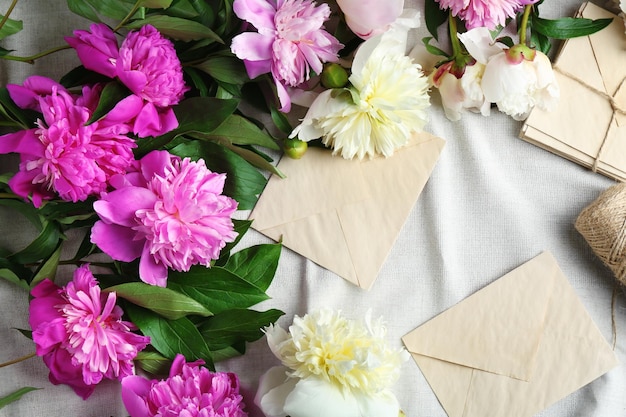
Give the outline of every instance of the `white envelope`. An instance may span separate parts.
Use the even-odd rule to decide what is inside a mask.
[[[558,400],[587,384],[618,365],[616,356],[592,320],[551,254],[544,252],[416,329],[403,337],[403,341],[447,413],[451,417],[531,417]]]

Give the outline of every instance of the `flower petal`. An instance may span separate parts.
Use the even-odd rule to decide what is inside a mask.
[[[45,149],[35,133],[36,129],[28,129],[0,136],[0,154],[15,153],[25,154],[39,156],[43,156]]]
[[[167,281],[167,276],[168,268],[164,265],[156,262],[153,255],[150,252],[149,244],[146,244],[141,255],[139,267],[139,273],[140,279],[146,283],[162,287],[166,287]]]
[[[275,29],[274,18],[276,9],[271,2],[264,0],[235,0],[233,4],[233,10],[237,16],[241,19],[249,22],[259,30],[266,29]]]
[[[243,32],[232,39],[231,50],[239,59],[254,61],[263,61],[272,59],[272,46],[274,42],[274,38],[270,36],[265,36],[255,32]]]
[[[121,392],[124,405],[130,416],[135,417],[148,417],[152,416],[145,399],[149,394],[153,383],[145,378],[134,375],[123,378],[121,382],[122,388]]]
[[[285,402],[287,397],[291,392],[299,380],[296,378],[288,378],[287,373],[289,369],[283,366],[276,366],[271,368],[262,375],[259,381],[258,389],[254,401],[261,409],[267,417],[286,417],[287,415],[284,410]]]
[[[102,251],[106,253],[114,259],[125,262],[129,262],[141,256],[143,245],[143,241],[138,241],[134,240],[136,232],[130,228],[112,224],[107,224],[102,221],[97,221],[92,228],[91,233],[91,242],[97,245]]]
[[[94,209],[100,218],[108,223],[124,226],[129,228],[137,225],[135,213],[140,209],[145,209],[153,207],[157,199],[153,192],[145,188],[130,186],[119,189],[107,194],[103,199],[94,202]]]
[[[313,377],[308,377],[297,382],[293,390],[286,398],[284,410],[286,414],[292,417],[365,417],[360,414],[359,406],[355,397],[350,392],[343,392],[333,385],[321,379]]]

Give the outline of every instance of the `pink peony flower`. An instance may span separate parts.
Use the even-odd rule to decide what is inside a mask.
[[[222,194],[226,175],[214,173],[207,169],[203,160],[193,162],[189,158],[181,159],[164,151],[152,151],[138,162],[137,171],[115,178],[118,189],[105,195],[93,205],[100,219],[92,229],[91,240],[103,251],[116,260],[128,262],[140,257],[139,272],[140,278],[147,283],[165,287],[168,267],[179,271],[187,271],[194,263],[209,267],[212,260],[219,257],[220,250],[237,236],[231,217],[237,207],[236,201]]]
[[[66,42],[75,49],[80,60],[87,69],[94,71],[112,78],[116,77],[116,62],[119,54],[118,43],[114,33],[109,27],[102,23],[90,25],[90,31],[80,30],[74,31],[74,37],[65,37]]]
[[[276,85],[282,112],[289,112],[291,104],[286,87],[295,87],[309,79],[311,71],[317,74],[321,73],[324,62],[331,62],[337,60],[337,53],[343,47],[335,38],[323,29],[323,25],[330,15],[330,9],[327,4],[316,5],[312,0],[234,0],[233,9],[238,17],[254,25],[258,32],[245,32],[235,37],[232,42],[231,49],[236,56],[244,61],[249,77],[254,78],[265,73],[271,73]]]
[[[141,137],[161,135],[177,127],[178,122],[171,107],[179,103],[188,89],[184,83],[182,68],[172,42],[165,38],[152,25],[145,25],[138,31],[130,32],[118,49],[115,34],[109,27],[103,24],[92,24],[89,31],[78,30],[74,32],[74,37],[67,37],[66,41],[75,49],[83,65],[89,69],[112,78],[117,77],[135,95],[143,100],[144,105],[138,113],[134,115],[133,132]]]
[[[62,289],[47,279],[35,286],[31,293],[33,297],[29,307],[29,323],[33,331],[32,336],[36,346],[36,351],[50,370],[49,378],[52,383],[69,385],[78,395],[85,399],[93,393],[96,385],[104,379],[121,379],[134,373],[133,361],[139,351],[145,348],[150,338],[133,333],[134,325],[121,319],[123,312],[116,304],[116,294],[112,292],[104,295],[86,264],[76,270],[72,281]]]
[[[150,380],[137,376],[128,376],[122,380],[122,400],[131,417],[172,417],[176,416],[193,417],[246,417],[247,413],[243,409],[245,405],[239,391],[239,380],[236,374],[221,372],[213,373],[201,366],[205,363],[201,360],[186,364],[184,356],[179,354],[174,360],[171,367],[169,378],[160,381],[156,380]]]
[[[134,131],[141,136],[157,136],[178,127],[178,123],[171,106],[178,104],[185,92],[189,89],[184,83],[181,63],[178,58],[172,42],[162,36],[157,29],[150,25],[145,25],[138,31],[128,33],[120,48],[117,63],[116,73],[120,80],[135,94],[142,98],[145,103],[144,107],[135,122]]]
[[[464,21],[467,29],[479,27],[486,27],[489,29],[493,29],[500,25],[505,26],[507,18],[512,18],[526,5],[535,3],[539,0],[436,0],[442,10],[451,9],[453,16],[457,16]]]
[[[337,0],[337,3],[344,14],[346,22],[352,31],[358,36],[364,39],[368,39],[373,36],[380,34],[387,30],[392,23],[402,14],[404,6],[404,0]]]
[[[134,160],[132,149],[137,145],[127,134],[130,129],[126,121],[141,110],[141,101],[132,96],[120,101],[111,112],[96,122],[86,125],[97,105],[101,87],[84,87],[82,96],[71,95],[62,85],[44,77],[34,76],[26,79],[23,86],[7,85],[9,93],[18,106],[40,111],[44,119],[37,122],[38,127],[9,134],[0,137],[0,153],[19,153],[21,157],[20,171],[8,182],[14,193],[25,198],[31,197],[34,205],[38,208],[44,199],[51,199],[57,194],[65,201],[83,201],[92,195],[96,195],[106,190],[111,176],[123,173]]]

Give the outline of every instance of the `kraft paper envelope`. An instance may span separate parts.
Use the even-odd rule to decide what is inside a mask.
[[[361,161],[344,159],[339,156],[332,156],[329,150],[310,147],[302,159],[282,158],[277,166],[287,177],[283,179],[272,176],[249,217],[253,220],[252,227],[287,247],[360,287],[367,289],[371,287],[405,221],[427,181],[444,145],[444,141],[427,133],[415,134],[408,145],[398,150],[390,158],[378,157]]]
[[[535,107],[522,128],[520,135],[522,139],[619,181],[626,181],[626,84],[626,36],[622,19],[607,11],[591,3],[585,3],[578,14],[590,19],[613,18],[613,22],[606,28],[589,36],[573,38],[566,41],[553,65],[561,93],[558,105],[554,111],[547,112]]]
[[[451,417],[531,417],[553,403],[597,378],[618,365],[616,356],[595,325],[550,253],[544,252],[416,329],[403,337],[403,341],[447,413]]]

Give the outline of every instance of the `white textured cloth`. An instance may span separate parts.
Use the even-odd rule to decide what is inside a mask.
[[[579,212],[614,182],[517,138],[522,124],[495,110],[489,118],[467,113],[460,122],[450,122],[445,118],[438,94],[434,91],[427,130],[447,141],[440,159],[371,290],[364,291],[287,249],[283,251],[276,277],[267,293],[273,298],[258,305],[260,309],[277,308],[286,312],[278,323],[286,327],[296,314],[301,315],[321,307],[340,308],[347,317],[359,318],[371,307],[374,316],[385,316],[390,344],[400,346],[403,335],[545,250],[551,251],[603,335],[612,343],[611,300],[615,282],[610,271],[601,264],[573,225]],[[0,416],[119,417],[128,416],[120,399],[120,383],[110,381],[101,384],[87,401],[83,401],[66,386],[52,386],[47,379],[47,369],[39,358],[34,358],[0,370],[0,398],[24,385],[43,388],[0,410]],[[11,17],[24,20],[24,31],[13,39],[3,40],[2,46],[21,55],[29,55],[63,44],[63,38],[78,28],[86,28],[88,23],[69,12],[64,1],[31,0],[19,2]],[[540,413],[542,417],[620,416],[626,413],[626,368],[620,366]],[[34,344],[12,328],[28,328],[27,311],[28,295],[25,290],[0,279],[0,363],[35,351]],[[411,360],[405,363],[394,391],[408,417],[442,417],[446,415],[416,364]],[[251,417],[261,417],[252,402],[260,374],[278,363],[262,339],[249,345],[245,356],[219,363],[218,369],[238,373]],[[28,75],[42,74],[56,79],[79,63],[72,51],[62,51],[31,65],[0,60],[0,84],[19,83]],[[1,246],[19,247],[30,230],[29,222],[0,207]],[[626,301],[623,293],[619,292],[615,308],[617,336],[615,352],[622,363],[626,362]],[[573,16],[581,0],[548,1],[540,6],[544,17]],[[241,246],[270,242],[263,236],[250,229]],[[15,159],[1,156],[0,171],[14,170]],[[427,33],[424,24],[412,35],[418,43]],[[406,6],[423,9],[423,0],[407,0]],[[0,13],[4,13],[10,1],[1,0]]]

